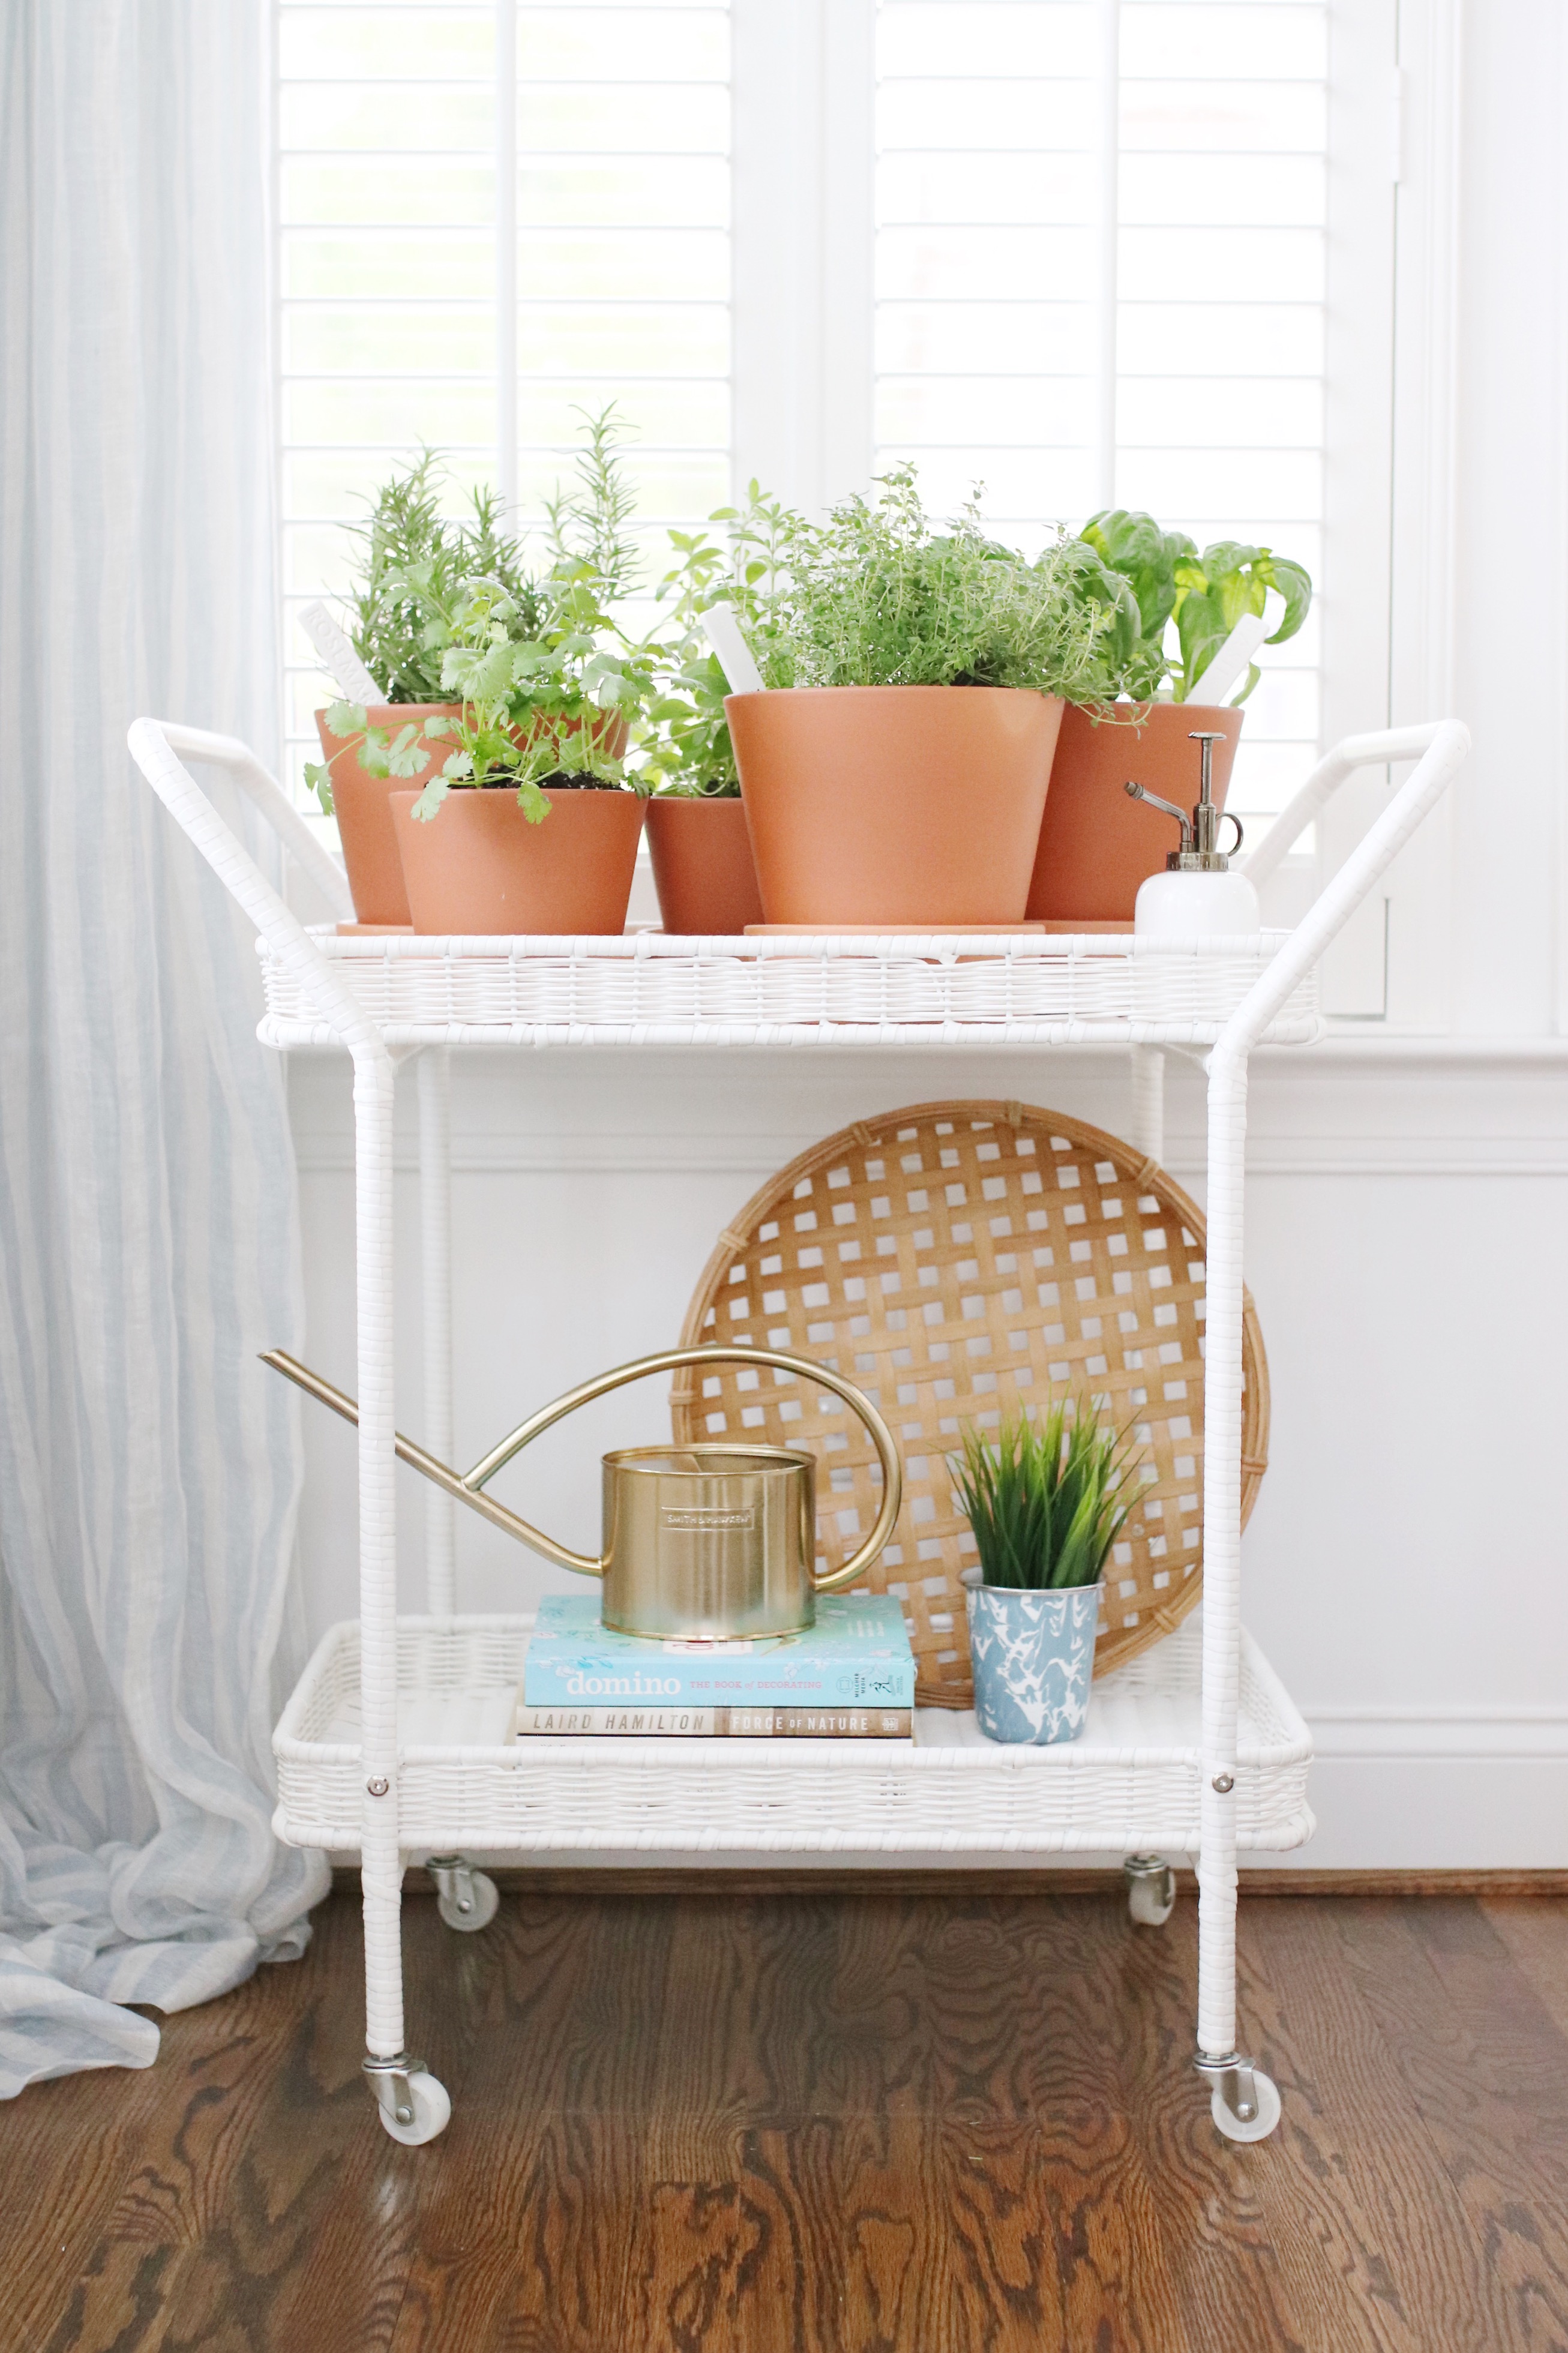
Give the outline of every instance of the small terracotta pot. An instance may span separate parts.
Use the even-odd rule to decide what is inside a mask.
[[[545,788],[552,813],[535,825],[527,821],[512,788],[452,790],[433,819],[416,822],[411,815],[418,794],[398,789],[389,798],[416,933],[440,935],[620,935],[625,926],[646,802],[625,789]]]
[[[794,924],[1010,925],[1022,918],[1063,704],[1033,691],[937,686],[802,689],[734,695],[725,699],[766,922]]]
[[[463,706],[457,702],[365,706],[368,725],[387,732],[392,741],[407,723],[420,726],[419,748],[426,756],[417,777],[374,777],[363,767],[356,735],[336,736],[328,730],[325,709],[315,712],[323,759],[330,766],[333,805],[357,921],[365,923],[405,927],[412,921],[388,801],[392,793],[423,782],[455,749],[453,741],[426,736],[423,723],[435,716],[456,722]]]
[[[737,797],[713,798],[658,796],[647,802],[647,828],[663,929],[668,934],[701,936],[742,934],[748,925],[764,921],[743,802]]]
[[[1027,917],[1050,921],[1132,923],[1137,892],[1143,880],[1163,870],[1167,854],[1181,844],[1174,821],[1126,796],[1125,784],[1131,779],[1190,813],[1199,794],[1200,747],[1189,740],[1190,731],[1214,732],[1213,798],[1223,808],[1243,721],[1242,711],[1223,707],[1153,702],[1136,724],[1128,723],[1132,704],[1117,705],[1119,716],[1094,723],[1087,708],[1068,705],[1062,721],[1027,900]]]

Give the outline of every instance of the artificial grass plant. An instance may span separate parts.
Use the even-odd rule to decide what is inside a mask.
[[[962,1459],[949,1461],[957,1498],[974,1535],[984,1585],[1017,1589],[1058,1589],[1094,1585],[1133,1506],[1133,1466],[1141,1451],[1126,1430],[1101,1430],[1093,1398],[1061,1398],[1037,1423],[1020,1416],[1005,1419],[993,1439],[970,1425],[962,1432]]]

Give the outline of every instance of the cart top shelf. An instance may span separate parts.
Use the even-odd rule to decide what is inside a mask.
[[[1291,935],[1277,930],[1248,937],[1146,943],[1130,934],[689,938],[646,932],[619,938],[492,937],[461,938],[352,934],[320,926],[307,935],[389,1048],[465,1045],[1152,1044],[1211,1047]],[[324,1018],[298,962],[279,955],[265,938],[258,942],[268,1007],[259,1037],[279,1049],[342,1044],[340,1026]],[[1268,1043],[1308,1044],[1321,1033],[1313,973],[1305,974],[1262,1034]]]
[[[274,1047],[344,1046],[361,1065],[428,1045],[1157,1044],[1219,1049],[1221,1065],[1237,1064],[1258,1043],[1310,1043],[1320,1033],[1313,974],[1321,955],[1423,819],[1468,752],[1468,732],[1448,720],[1343,738],[1315,767],[1246,864],[1250,878],[1263,883],[1349,774],[1408,760],[1416,764],[1294,932],[1169,944],[1125,934],[694,939],[644,934],[618,939],[422,939],[412,935],[344,936],[332,925],[308,933],[184,765],[186,758],[229,773],[342,922],[353,913],[346,878],[254,754],[239,740],[142,717],[131,725],[129,745],[149,782],[258,927],[268,1006],[258,1035]]]

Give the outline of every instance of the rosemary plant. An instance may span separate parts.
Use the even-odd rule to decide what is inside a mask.
[[[349,634],[356,650],[392,703],[441,701],[446,691],[441,681],[442,646],[430,623],[455,609],[468,583],[481,578],[495,582],[512,600],[526,628],[539,620],[539,590],[526,571],[515,539],[504,530],[499,496],[487,487],[471,492],[472,519],[455,520],[442,513],[441,462],[437,452],[426,447],[417,459],[383,483],[365,522],[350,527],[360,544],[359,576]]]
[[[623,758],[626,729],[642,723],[658,696],[667,650],[651,638],[633,638],[610,609],[637,588],[637,554],[629,531],[635,505],[618,446],[625,430],[613,406],[584,417],[584,435],[571,483],[546,502],[545,564],[531,573],[519,541],[505,529],[499,499],[489,490],[474,493],[472,519],[454,522],[442,515],[437,458],[430,450],[384,486],[361,535],[363,553],[353,643],[393,702],[452,700],[461,710],[426,723],[424,737],[450,739],[455,748],[427,780],[413,814],[431,819],[452,787],[512,786],[531,821],[549,815],[544,784],[649,785],[629,776]],[[327,722],[369,774],[403,777],[427,765],[415,729],[372,729],[361,705],[333,704]],[[312,764],[305,773],[330,811],[330,768]]]
[[[1101,1431],[1092,1398],[1059,1400],[1038,1425],[1019,1417],[1005,1420],[993,1441],[970,1426],[963,1431],[962,1461],[950,1461],[957,1498],[975,1536],[984,1582],[990,1587],[1054,1589],[1094,1585],[1132,1508],[1131,1476],[1136,1451],[1126,1431]]]

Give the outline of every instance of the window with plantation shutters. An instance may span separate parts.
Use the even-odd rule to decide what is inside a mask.
[[[526,518],[568,464],[575,411],[616,400],[630,424],[643,535],[657,563],[668,523],[700,520],[752,476],[816,511],[902,456],[916,461],[929,507],[950,512],[978,484],[997,533],[1029,546],[1107,503],[1145,508],[1193,537],[1264,543],[1307,564],[1319,592],[1305,630],[1268,656],[1249,712],[1232,797],[1249,820],[1278,807],[1325,738],[1378,719],[1386,702],[1393,204],[1387,153],[1394,0],[693,0],[686,5],[489,0],[277,0],[281,482],[285,586],[290,609],[343,581],[350,548],[341,527],[395,462],[427,440],[449,452],[453,491],[489,479]],[[287,730],[296,775],[322,681],[297,625],[289,629]]]
[[[280,496],[287,621],[286,732],[291,776],[315,754],[311,713],[323,697],[322,674],[296,618],[300,606],[344,583],[353,547],[342,529],[392,468],[426,442],[447,453],[454,505],[472,482],[491,481],[526,519],[568,468],[577,411],[616,402],[636,431],[627,448],[648,546],[662,550],[664,525],[706,515],[730,490],[729,21],[723,0],[677,5],[491,5],[491,0],[363,0],[363,5],[277,0]]]
[[[879,0],[877,45],[876,446],[878,459],[914,459],[932,505],[951,509],[978,482],[999,535],[1037,547],[1058,521],[1073,528],[1103,505],[1143,508],[1202,544],[1221,539],[1266,543],[1300,560],[1324,589],[1324,492],[1329,7],[1287,0],[1127,0],[1115,11],[1086,0]],[[1280,807],[1315,754],[1320,733],[1320,618],[1315,615],[1292,642],[1270,652],[1249,709],[1231,797],[1245,818]],[[1103,82],[1109,38],[1120,73],[1108,133]]]

